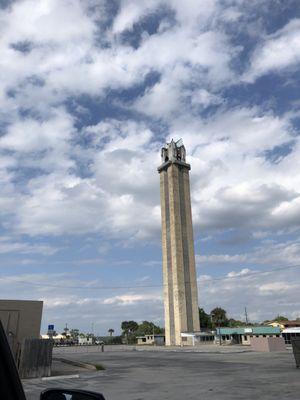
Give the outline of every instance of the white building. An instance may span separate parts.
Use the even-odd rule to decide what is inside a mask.
[[[283,330],[282,331],[282,335],[285,340],[286,345],[287,344],[291,344],[291,340],[294,338],[300,338],[300,327],[290,327],[292,328],[287,328]]]
[[[78,337],[78,344],[81,345],[91,345],[93,344],[93,340],[92,337]]]

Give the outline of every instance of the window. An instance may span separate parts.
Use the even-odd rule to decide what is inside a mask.
[[[142,338],[142,342],[146,342],[146,338]]]
[[[248,340],[246,335],[244,335],[244,341],[247,341]]]
[[[182,341],[185,342],[187,341],[187,337],[182,337]]]

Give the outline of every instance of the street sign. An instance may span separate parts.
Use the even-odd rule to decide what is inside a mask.
[[[54,325],[48,325],[48,331],[54,331]]]

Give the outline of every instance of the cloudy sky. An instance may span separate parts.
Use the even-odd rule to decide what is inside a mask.
[[[220,304],[234,318],[242,318],[246,305],[251,321],[261,321],[281,313],[291,318],[300,317],[300,94],[300,3],[295,0],[0,0],[0,276],[0,298],[44,299],[43,329],[52,322],[60,332],[65,323],[89,332],[93,324],[96,333],[105,334],[109,328],[118,329],[123,319],[150,320],[163,324],[161,249],[160,237],[159,178],[156,169],[160,162],[160,148],[167,140],[183,138],[191,166],[192,202],[200,305],[207,311]]]

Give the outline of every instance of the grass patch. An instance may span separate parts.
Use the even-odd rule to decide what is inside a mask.
[[[94,365],[96,369],[96,370],[101,371],[101,370],[105,370],[105,367],[101,364],[94,364]]]

